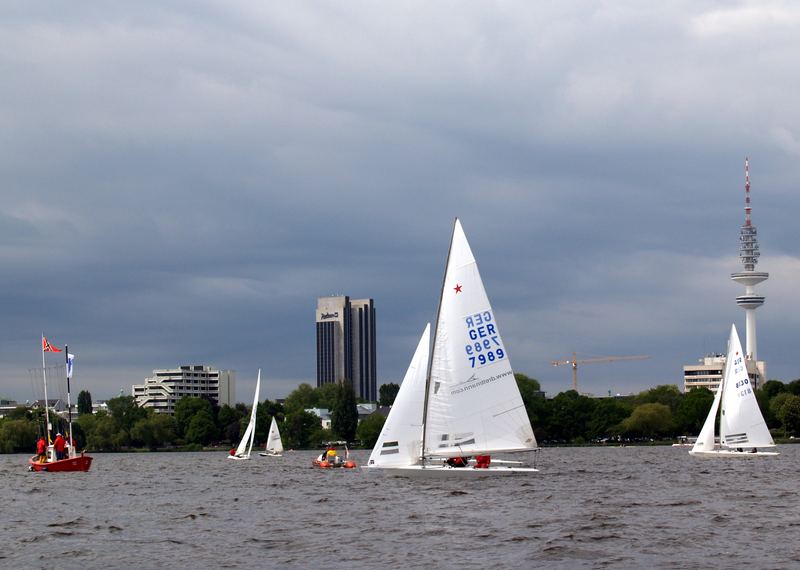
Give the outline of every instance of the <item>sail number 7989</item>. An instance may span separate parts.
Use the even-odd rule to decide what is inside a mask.
[[[505,357],[505,352],[499,335],[497,331],[490,311],[484,311],[465,317],[465,321],[468,331],[470,342],[465,344],[465,352],[472,368],[494,362]]]

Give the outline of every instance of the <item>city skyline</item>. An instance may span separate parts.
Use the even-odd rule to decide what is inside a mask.
[[[262,368],[262,398],[284,397],[301,382],[315,383],[314,299],[340,291],[371,297],[380,308],[377,384],[401,381],[423,326],[435,316],[452,219],[458,216],[465,225],[514,370],[539,379],[549,395],[571,388],[571,370],[549,364],[555,359],[650,354],[650,360],[586,365],[580,372],[580,389],[595,394],[637,392],[657,384],[682,384],[682,365],[724,349],[731,323],[744,332],[745,316],[733,301],[743,290],[729,276],[742,268],[736,242],[742,222],[743,160],[749,156],[754,225],[758,225],[759,264],[770,276],[757,289],[767,300],[758,310],[758,358],[768,363],[767,376],[788,382],[800,376],[793,343],[800,322],[794,285],[800,278],[795,214],[800,208],[800,111],[797,107],[800,8],[788,2],[645,5],[566,2],[547,6],[470,4],[459,7],[412,2],[392,7],[308,2],[286,5],[143,3],[116,10],[90,2],[59,10],[30,6],[10,7],[0,25],[4,38],[0,185],[0,397],[34,400],[27,370],[41,365],[39,334],[76,354],[73,389],[103,400],[142,382],[153,369],[201,363],[237,372],[237,401],[250,401],[258,368]]]

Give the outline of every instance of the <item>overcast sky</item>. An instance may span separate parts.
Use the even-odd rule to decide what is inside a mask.
[[[257,368],[263,368],[262,397],[283,397],[301,382],[316,382],[314,310],[317,296],[339,293],[374,298],[377,311],[379,384],[401,380],[425,323],[434,319],[453,218],[459,216],[479,264],[514,370],[538,378],[550,396],[571,387],[571,369],[549,365],[552,359],[649,354],[650,360],[593,364],[578,368],[581,391],[631,393],[664,383],[682,385],[682,367],[711,352],[724,351],[731,322],[744,334],[744,313],[733,300],[744,290],[729,279],[739,269],[738,235],[744,216],[744,158],[750,156],[753,214],[762,253],[757,269],[771,274],[757,289],[767,300],[757,313],[758,348],[770,378],[788,381],[800,377],[797,355],[800,209],[800,6],[792,2],[611,2],[271,2],[3,3],[0,44],[0,396],[24,401],[37,396],[27,370],[41,365],[40,333],[76,353],[74,390],[89,389],[96,400],[126,393],[155,369],[200,362],[237,371],[237,399],[250,401]]]

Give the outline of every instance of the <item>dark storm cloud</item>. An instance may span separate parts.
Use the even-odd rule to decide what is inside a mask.
[[[238,370],[240,395],[249,393],[258,366],[267,374],[267,397],[282,396],[315,373],[313,319],[316,296],[337,293],[374,297],[378,311],[380,381],[399,381],[425,322],[433,319],[452,219],[461,216],[517,369],[539,378],[551,394],[569,386],[569,370],[549,367],[550,360],[571,355],[652,355],[649,361],[597,365],[581,370],[582,387],[592,392],[629,391],[680,380],[682,365],[723,348],[730,322],[744,323],[729,274],[739,269],[736,251],[743,201],[742,159],[751,155],[754,215],[770,280],[759,287],[768,302],[759,312],[759,355],[768,361],[769,376],[789,380],[797,376],[790,340],[798,321],[791,285],[798,277],[796,223],[800,117],[796,106],[799,10],[789,3],[689,3],[650,7],[638,3],[462,4],[295,3],[290,5],[174,3],[133,5],[118,13],[105,5],[13,7],[0,24],[0,71],[6,79],[0,97],[0,166],[2,170],[0,394],[27,400],[25,370],[36,365],[40,331],[76,347],[81,381],[98,397],[108,397],[141,381],[153,369],[196,361]]]

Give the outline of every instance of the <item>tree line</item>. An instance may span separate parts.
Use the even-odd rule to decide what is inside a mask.
[[[545,400],[538,381],[523,374],[515,374],[516,380],[538,441],[543,444],[587,443],[608,440],[628,441],[666,439],[699,433],[713,400],[713,393],[706,389],[697,389],[684,394],[675,385],[660,385],[632,396],[601,398],[591,398],[570,390]],[[251,410],[243,404],[217,406],[207,398],[187,397],[177,402],[174,415],[160,414],[138,406],[133,396],[121,396],[107,400],[108,410],[92,414],[91,394],[84,390],[78,397],[78,416],[73,425],[73,436],[79,449],[94,451],[116,451],[132,449],[199,449],[212,445],[235,445],[246,427]],[[376,412],[359,423],[356,398],[351,385],[343,383],[314,388],[302,383],[282,403],[266,400],[257,404],[256,445],[265,444],[272,417],[276,417],[285,447],[300,449],[317,447],[331,440],[358,441],[367,448],[374,445],[386,418]],[[786,383],[771,379],[757,391],[756,396],[768,426],[777,437],[800,434],[800,380]],[[44,412],[20,406],[0,421],[0,453],[31,452],[37,438],[44,433]],[[391,405],[400,386],[390,382],[380,387],[380,405]],[[304,410],[324,407],[331,411],[331,429],[322,429],[319,416]],[[67,432],[66,419],[51,415],[55,431]]]

